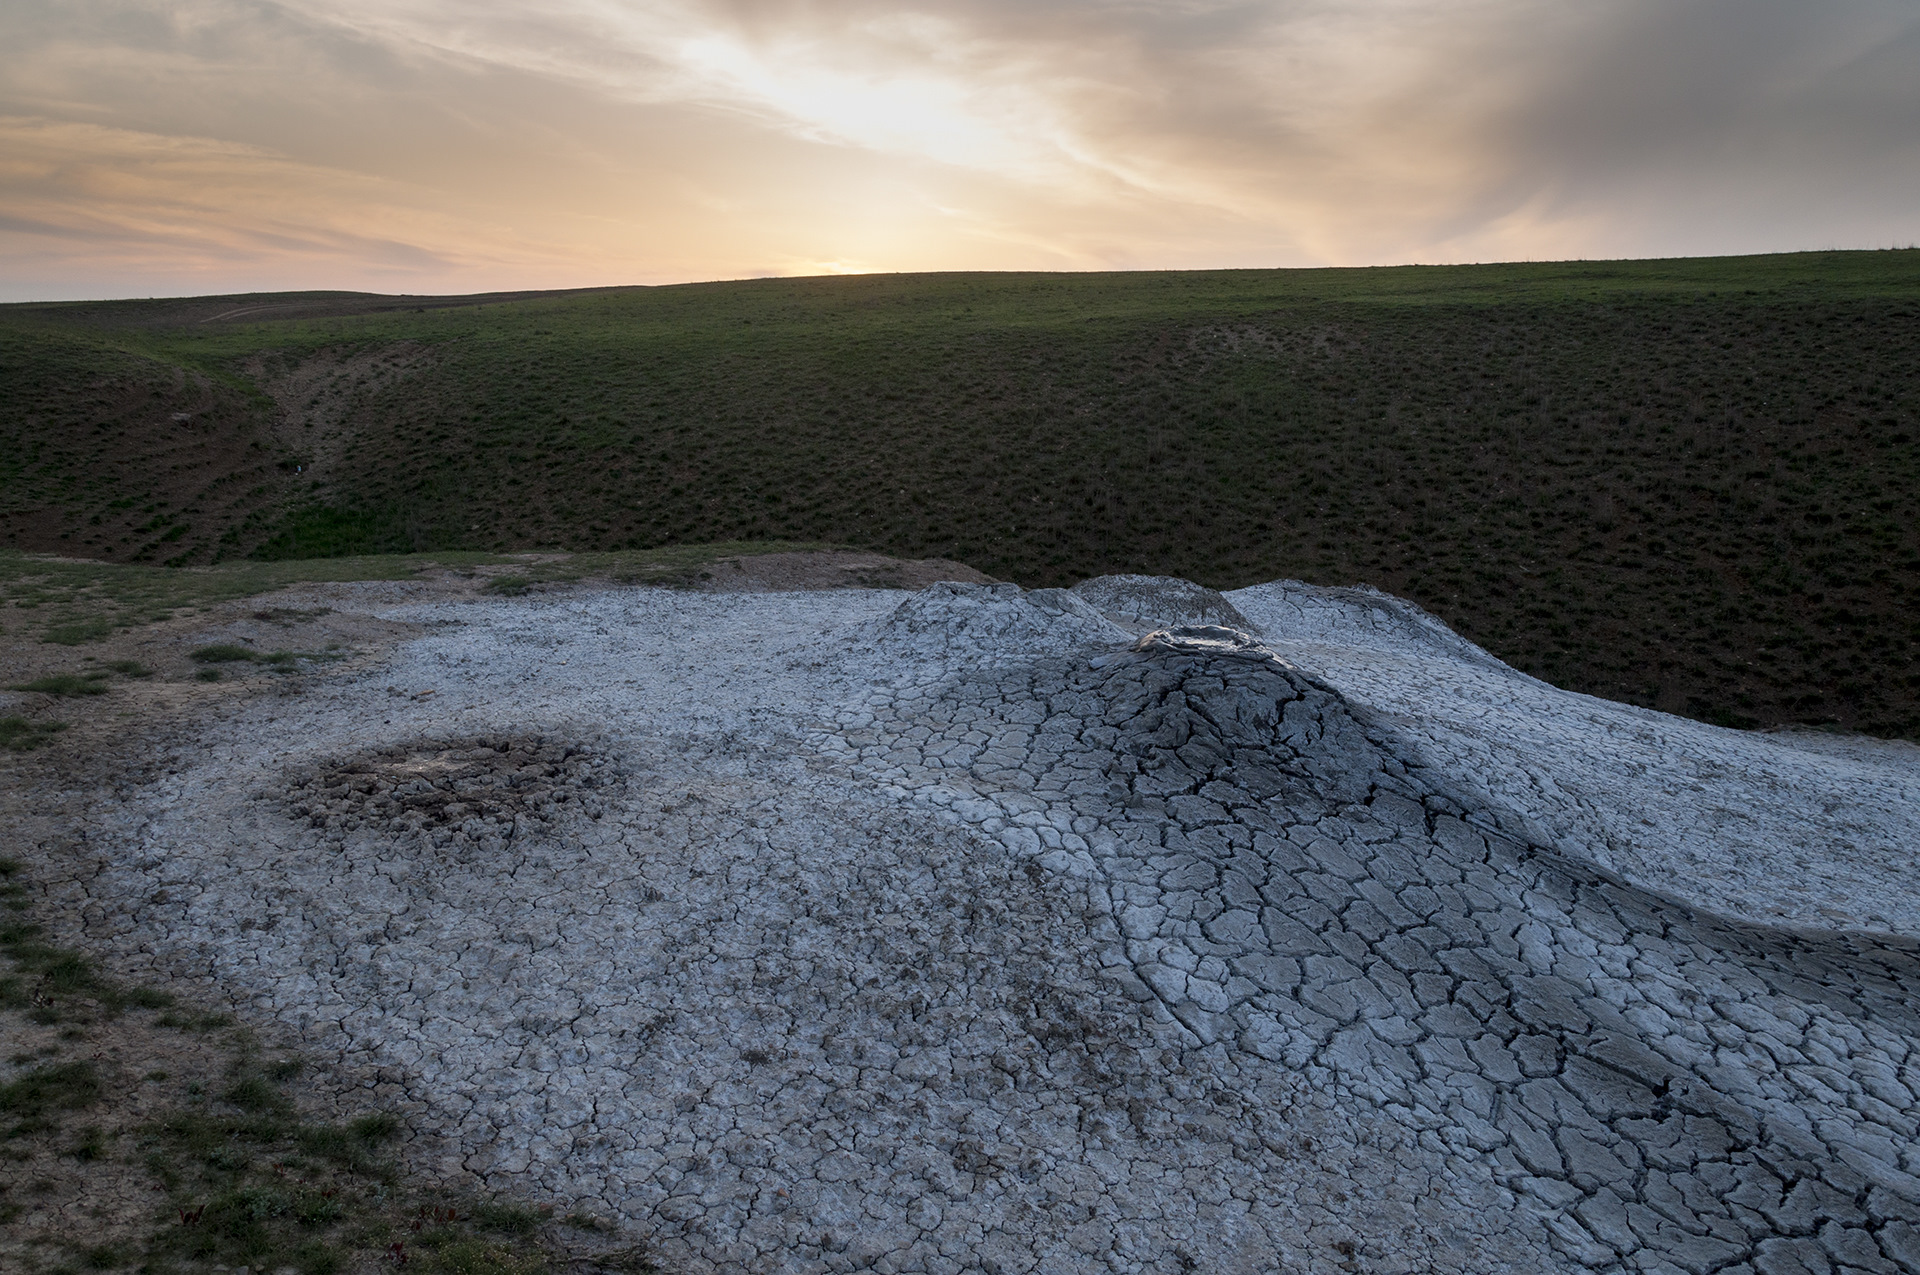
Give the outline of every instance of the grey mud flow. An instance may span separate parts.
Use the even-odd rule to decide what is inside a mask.
[[[901,601],[751,601],[757,634],[784,623],[826,635],[767,654],[764,691],[712,718],[602,686],[573,705],[577,745],[550,719],[533,735],[484,734],[544,703],[472,700],[431,737],[339,701],[309,705],[316,751],[289,792],[260,786],[286,766],[216,732],[202,765],[101,824],[117,848],[90,892],[165,902],[89,914],[103,937],[245,991],[250,1012],[296,1029],[351,1082],[401,1107],[439,1170],[614,1216],[673,1271],[1099,1272],[1920,1272],[1920,944],[1903,934],[1793,928],[1719,916],[1557,846],[1393,726],[1251,636],[1218,606],[1158,618],[1197,623],[1137,636],[1150,597],[1117,610],[1091,592],[938,585]],[[639,603],[588,615],[617,668]],[[468,657],[439,655],[453,702]],[[680,624],[730,603],[680,598]],[[373,720],[387,733],[352,761]]]

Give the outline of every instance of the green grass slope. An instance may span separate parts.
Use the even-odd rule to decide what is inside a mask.
[[[736,538],[832,541],[902,554],[950,556],[1032,586],[1122,570],[1178,574],[1225,588],[1286,575],[1323,583],[1367,582],[1414,599],[1515,665],[1560,685],[1733,724],[1827,723],[1885,734],[1920,735],[1920,251],[1701,260],[1308,271],[902,276],[760,281],[509,298],[368,298],[344,294],[0,308],[0,347],[30,371],[4,401],[9,444],[61,456],[0,475],[0,508],[39,511],[5,545],[152,561],[549,546],[595,551]],[[155,367],[253,412],[246,442],[277,486],[258,496],[242,477],[162,497],[201,538],[157,545],[162,529],[104,534],[89,522],[128,496],[87,453],[100,392],[75,388],[88,375],[141,385]]]

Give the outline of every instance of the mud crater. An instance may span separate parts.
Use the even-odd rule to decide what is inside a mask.
[[[286,796],[288,816],[317,828],[372,829],[400,833],[456,828],[476,835],[489,831],[508,836],[518,823],[548,823],[578,815],[597,819],[605,813],[607,796],[626,782],[627,769],[595,744],[541,734],[418,741],[336,760],[290,775]]]

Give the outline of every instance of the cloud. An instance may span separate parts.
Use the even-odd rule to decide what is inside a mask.
[[[920,9],[847,0],[73,0],[0,18],[0,110],[22,121],[0,136],[6,171],[39,174],[5,198],[0,254],[36,260],[35,279],[54,282],[62,243],[110,245],[107,258],[138,274],[143,250],[278,281],[329,268],[342,277],[439,279],[451,287],[694,277],[847,266],[899,269],[1311,264],[1764,250],[1920,240],[1920,16],[1908,0],[1617,0],[1601,6],[1526,0],[956,0]]]

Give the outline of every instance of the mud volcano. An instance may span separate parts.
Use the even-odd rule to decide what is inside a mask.
[[[1920,751],[1747,736],[1571,696],[1515,674],[1402,602],[1282,583],[1230,595],[1134,578],[1025,595],[1007,585],[723,597],[662,592],[394,607],[394,618],[447,621],[370,679],[250,708],[210,729],[177,774],[128,797],[96,897],[161,900],[95,916],[102,938],[242,990],[250,1013],[295,1027],[340,1076],[406,1112],[423,1165],[617,1218],[667,1270],[961,1272],[1920,1271],[1920,969],[1914,856]]]
[[[464,840],[509,836],[528,821],[548,822],[576,809],[596,818],[606,810],[603,790],[624,778],[618,766],[596,755],[583,744],[535,736],[416,742],[344,759],[288,776],[289,814],[318,828],[383,828],[390,834],[454,828]]]

